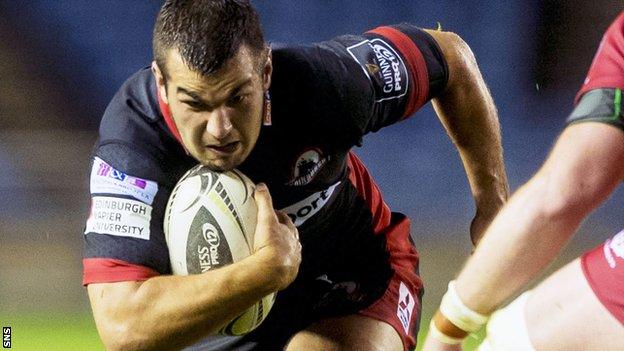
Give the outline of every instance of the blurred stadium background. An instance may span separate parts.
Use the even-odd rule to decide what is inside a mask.
[[[151,28],[161,0],[87,0],[0,0],[0,217],[0,326],[12,326],[14,350],[101,350],[81,278],[82,232],[88,209],[88,173],[89,155],[103,110],[118,87],[132,73],[151,62]],[[510,184],[513,191],[534,173],[560,131],[604,29],[623,7],[621,1],[609,0],[582,1],[492,0],[469,2],[445,0],[383,2],[370,0],[326,1],[256,0],[268,41],[294,43],[324,40],[343,33],[358,33],[382,24],[409,22],[434,29],[439,22],[443,29],[459,33],[471,46],[499,109]],[[475,208],[457,155],[429,106],[404,123],[368,137],[358,153],[366,161],[392,208],[409,214],[413,220],[413,236],[421,255],[421,273],[426,283],[423,326],[435,308],[446,286],[471,250],[467,231]],[[621,210],[624,199],[621,190],[590,217],[554,267],[558,266],[622,228]]]

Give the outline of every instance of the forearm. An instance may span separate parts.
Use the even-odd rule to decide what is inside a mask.
[[[504,165],[499,123],[495,105],[475,64],[475,69],[469,74],[464,74],[465,78],[451,86],[440,96],[433,100],[433,105],[448,134],[457,148],[468,177],[469,184],[478,206],[491,201],[500,206],[506,200],[508,193],[507,178]]]
[[[259,183],[256,187],[253,195],[258,208],[253,250],[253,254],[242,260],[220,268],[195,275],[183,276],[162,276],[149,279],[144,282],[123,282],[88,285],[88,292],[96,323],[101,337],[108,349],[123,350],[136,350],[177,349],[191,344],[203,337],[216,331],[268,294],[285,288],[296,278],[301,260],[301,248],[296,227],[285,213],[275,212],[270,194],[265,184]]]
[[[457,291],[462,301],[470,308],[482,314],[489,314],[525,285],[552,261],[582,221],[583,213],[566,213],[562,211],[550,211],[544,203],[549,200],[545,197],[546,179],[535,178],[518,190],[492,223],[476,250],[457,279]]]
[[[255,255],[234,264],[198,275],[182,276],[161,276],[152,278],[144,282],[132,293],[123,292],[117,301],[113,311],[98,311],[94,309],[94,313],[102,339],[108,347],[115,349],[137,349],[146,350],[182,348],[217,330],[263,297],[278,289],[266,278],[275,272],[261,271]],[[93,299],[111,299],[105,288],[97,294],[89,294],[93,305],[99,305]]]
[[[467,306],[481,313],[491,312],[539,273],[545,266],[551,262],[585,217],[606,198],[622,181],[621,165],[624,160],[624,139],[621,131],[607,125],[595,123],[584,123],[566,128],[545,164],[535,176],[515,194],[488,229],[482,241],[456,281],[458,293]]]
[[[558,201],[549,196],[552,191],[558,191],[559,185],[543,170],[515,193],[494,219],[477,248],[456,280],[454,285],[450,284],[438,310],[432,320],[431,328],[435,331],[426,344],[426,350],[439,349],[441,343],[457,344],[470,333],[476,331],[486,322],[489,315],[530,280],[554,258],[566,241],[576,229],[584,216],[583,211],[568,211],[576,206],[567,207],[564,201]]]
[[[478,218],[484,223],[477,223],[479,228],[472,231],[473,242],[477,242],[485,227],[508,198],[508,185],[504,164],[499,122],[495,105],[479,70],[475,59],[468,45],[454,34],[435,31],[427,31],[436,39],[443,51],[449,67],[449,76],[446,90],[433,100],[433,105],[440,120],[460,154],[476,204]]]

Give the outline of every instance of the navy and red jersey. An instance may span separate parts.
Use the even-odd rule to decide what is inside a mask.
[[[272,107],[271,121],[262,126],[259,138],[251,154],[238,168],[255,182],[263,182],[268,185],[275,207],[286,211],[298,228],[303,249],[299,274],[293,284],[280,293],[268,318],[252,335],[269,335],[274,328],[301,328],[301,323],[325,316],[362,310],[383,296],[394,273],[391,261],[392,251],[399,247],[407,252],[413,249],[408,242],[387,244],[395,236],[389,228],[408,228],[405,216],[391,212],[364,166],[350,149],[362,143],[363,136],[404,119],[445,89],[449,71],[440,49],[434,39],[423,30],[407,24],[377,28],[362,35],[347,35],[313,45],[273,47],[273,72],[270,92]],[[147,67],[129,78],[117,93],[105,111],[94,150],[91,177],[91,210],[85,230],[84,284],[148,279],[153,276],[171,273],[168,252],[163,231],[163,216],[170,193],[178,179],[198,162],[187,154],[177,138],[168,108],[157,95],[156,81]],[[422,283],[418,279],[406,283],[412,292],[420,292]],[[413,274],[416,274],[417,256],[414,260]],[[297,322],[281,323],[295,317]],[[406,330],[412,327],[407,317]]]

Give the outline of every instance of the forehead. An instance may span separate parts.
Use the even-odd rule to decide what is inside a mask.
[[[244,44],[234,56],[224,63],[220,69],[208,75],[203,75],[199,72],[188,67],[177,49],[170,49],[167,54],[166,66],[166,72],[171,83],[181,86],[199,89],[206,88],[210,86],[218,86],[222,87],[226,85],[233,84],[239,81],[250,79],[257,73],[256,66],[257,60],[251,51]]]

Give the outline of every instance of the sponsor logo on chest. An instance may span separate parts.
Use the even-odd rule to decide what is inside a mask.
[[[321,150],[317,148],[309,148],[299,155],[293,167],[291,180],[285,184],[289,186],[303,186],[309,184],[323,167],[330,159],[330,156],[324,156]]]
[[[337,183],[324,190],[315,193],[302,200],[283,209],[282,209],[291,219],[296,227],[302,224],[310,218],[326,205],[340,182]]]

